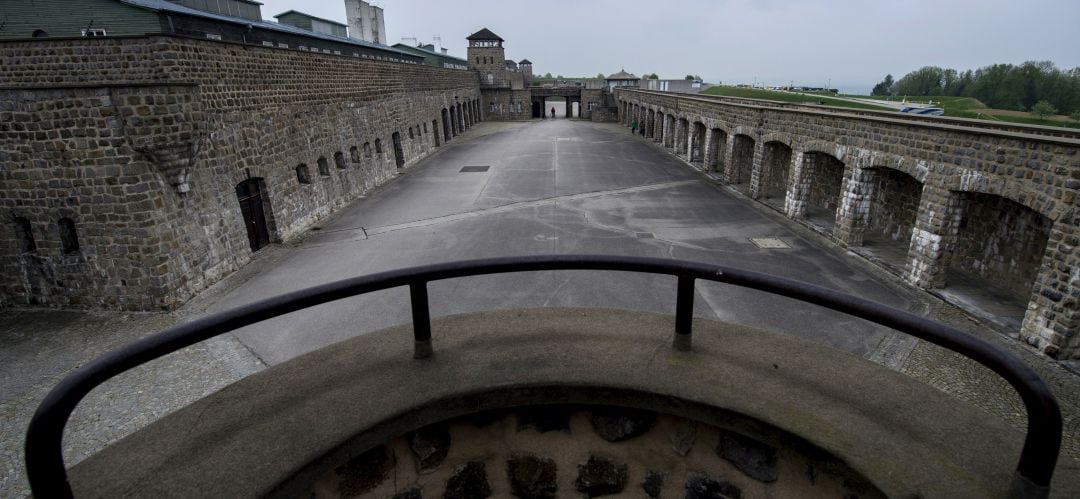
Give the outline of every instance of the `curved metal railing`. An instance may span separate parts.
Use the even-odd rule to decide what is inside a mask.
[[[27,473],[34,496],[45,498],[72,496],[63,459],[61,443],[64,428],[75,407],[93,388],[122,372],[185,347],[232,330],[323,303],[390,288],[409,286],[414,334],[414,358],[429,358],[433,352],[427,288],[429,282],[453,278],[524,271],[575,270],[623,271],[677,276],[674,348],[690,351],[695,280],[699,279],[750,288],[808,302],[889,327],[965,355],[997,373],[1019,393],[1027,411],[1028,427],[1009,495],[1027,497],[1047,495],[1060,448],[1062,425],[1060,410],[1050,389],[1028,365],[1008,352],[960,330],[868,300],[794,280],[723,266],[653,258],[572,255],[501,258],[444,263],[362,276],[295,291],[176,326],[113,351],[72,372],[47,395],[32,418],[25,443]]]

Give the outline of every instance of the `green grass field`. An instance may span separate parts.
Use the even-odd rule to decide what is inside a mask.
[[[924,96],[907,97],[908,102],[927,104],[932,103],[936,106],[943,108],[947,117],[967,118],[1001,122],[1047,126],[1053,126],[1075,128],[1080,128],[1080,123],[1073,121],[1042,120],[1030,115],[1016,116],[992,114],[987,114],[979,111],[988,107],[980,101],[970,97]],[[900,102],[904,97],[890,97],[855,95],[844,95],[844,97],[873,99]]]
[[[793,103],[816,104],[837,107],[871,110],[894,111],[891,108],[869,104],[848,101],[822,96],[814,96],[785,92],[759,89],[724,86],[714,86],[705,90],[701,94],[745,98],[760,99]]]

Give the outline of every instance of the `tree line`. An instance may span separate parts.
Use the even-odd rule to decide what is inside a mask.
[[[888,75],[873,88],[872,94],[883,96],[951,96],[975,98],[992,108],[1026,111],[1032,110],[1036,104],[1044,101],[1054,107],[1058,113],[1068,114],[1080,112],[1080,67],[1062,71],[1049,61],[1029,61],[1019,65],[996,64],[973,70],[960,71],[932,66],[927,66],[911,72],[894,82],[892,75]]]

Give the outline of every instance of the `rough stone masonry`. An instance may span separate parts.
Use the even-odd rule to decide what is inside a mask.
[[[0,46],[0,212],[0,303],[131,309],[170,309],[248,261],[259,245],[288,238],[416,162],[481,119],[477,78],[473,72],[410,64],[168,36],[4,42]]]
[[[717,173],[721,179],[741,191],[822,232],[844,247],[859,247],[869,236],[908,255],[902,265],[905,280],[927,289],[946,287],[950,279],[973,276],[986,286],[1029,303],[1018,337],[1053,358],[1080,359],[1080,211],[1076,206],[1080,184],[1080,133],[1056,128],[987,123],[979,121],[933,117],[908,118],[882,112],[826,109],[733,98],[717,98],[620,89],[616,95],[621,123],[646,123],[643,134],[690,162]]]

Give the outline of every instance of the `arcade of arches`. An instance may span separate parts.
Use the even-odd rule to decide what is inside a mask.
[[[1000,326],[1047,355],[1061,359],[1080,359],[1080,255],[1080,215],[1075,203],[1080,184],[1080,136],[1034,136],[1030,130],[960,128],[943,119],[926,121],[901,120],[887,113],[846,113],[757,104],[747,101],[634,90],[618,90],[619,121],[626,126],[637,124],[636,132],[698,168],[708,171],[729,187],[801,223],[917,285],[952,300],[973,304]]]

